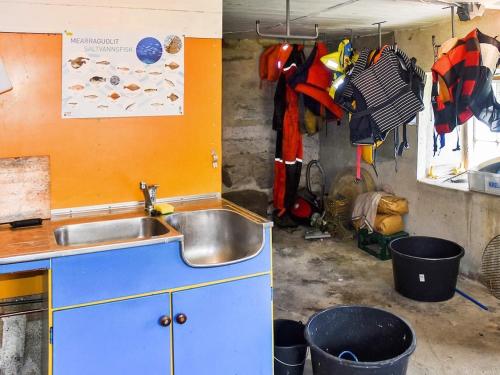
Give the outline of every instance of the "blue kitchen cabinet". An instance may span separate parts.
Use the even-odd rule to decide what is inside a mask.
[[[272,293],[270,275],[266,275],[176,292],[172,295],[173,307],[174,375],[271,375],[273,363],[272,352]]]
[[[170,295],[165,293],[150,296],[56,311],[53,314],[52,348],[53,352],[53,375],[104,375],[171,374],[171,328],[167,318],[171,317],[170,306]]]
[[[53,311],[52,343],[53,375],[104,375],[114,374],[127,375],[146,374],[156,375],[171,374],[172,361],[175,375],[271,375],[273,363],[272,352],[272,299],[271,276],[269,274],[203,286],[194,286],[190,289],[135,298],[93,304]]]

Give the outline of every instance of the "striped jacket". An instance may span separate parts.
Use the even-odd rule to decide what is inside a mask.
[[[384,140],[387,133],[392,130],[409,122],[424,108],[422,100],[422,93],[425,80],[425,73],[415,63],[415,59],[409,59],[407,55],[395,46],[385,46],[378,61],[355,76],[350,82],[356,102],[356,109],[352,114],[350,125],[351,135],[351,142],[357,144],[371,144],[375,141]],[[371,135],[367,137],[369,131]]]

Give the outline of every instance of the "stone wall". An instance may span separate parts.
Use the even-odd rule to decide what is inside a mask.
[[[269,41],[262,41],[246,39],[240,40],[230,39],[224,41],[223,52],[223,192],[229,192],[247,190],[255,190],[269,194],[272,192],[275,143],[275,133],[272,129],[273,100],[275,88],[275,83],[266,82],[260,83],[258,69],[259,56],[266,46],[270,45]],[[309,160],[319,158],[319,135],[311,136],[304,136],[304,166]]]

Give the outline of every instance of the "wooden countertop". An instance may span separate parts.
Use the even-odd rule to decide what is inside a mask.
[[[13,229],[8,225],[0,225],[0,264],[9,264],[50,258],[60,256],[72,255],[157,243],[182,240],[183,236],[173,228],[163,221],[170,231],[166,235],[149,238],[119,241],[115,241],[111,244],[101,244],[65,246],[61,246],[56,243],[54,232],[56,228],[66,225],[85,223],[98,221],[142,217],[146,216],[141,205],[134,208],[97,211],[67,215],[56,216],[49,220],[45,220],[41,226],[21,229]],[[227,209],[235,211],[254,221],[266,225],[273,225],[268,221],[240,207],[222,199],[215,198],[189,201],[172,202],[175,208],[175,212],[192,211],[212,209]]]

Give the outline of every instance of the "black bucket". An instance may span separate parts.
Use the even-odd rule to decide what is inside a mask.
[[[313,315],[306,326],[305,335],[310,348],[314,375],[402,375],[406,374],[409,358],[416,348],[416,338],[413,330],[404,320],[389,312],[376,308],[360,306],[342,306],[328,309]]]
[[[459,270],[460,261],[464,254],[464,249],[454,242],[438,238],[418,236],[394,239],[389,245],[392,254],[393,272],[396,291],[408,298],[419,301],[434,302],[448,300],[454,296]]]
[[[303,375],[307,349],[307,343],[304,337],[304,329],[305,327],[303,323],[291,320],[277,319],[274,322],[274,375]]]

